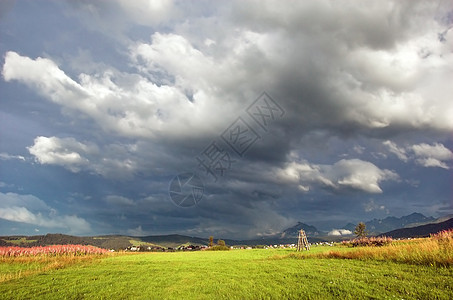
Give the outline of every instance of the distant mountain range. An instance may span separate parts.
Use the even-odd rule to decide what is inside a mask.
[[[438,221],[432,217],[427,217],[419,213],[412,213],[412,214],[398,218],[398,217],[389,216],[384,219],[375,219],[364,222],[370,235],[375,235],[397,229],[422,225]],[[281,238],[297,238],[299,230],[302,229],[306,232],[308,236],[322,238],[328,236],[328,233],[317,229],[316,227],[300,222],[297,223],[297,224],[282,231],[282,233],[278,235]],[[345,229],[354,232],[355,228],[357,224],[349,223],[340,229]],[[445,222],[445,219],[441,220]]]
[[[305,231],[308,236],[316,236],[320,235],[320,232],[316,227],[299,222],[297,224],[291,227],[286,229],[281,233],[280,238],[297,238],[298,236],[299,231],[302,229]]]
[[[398,229],[388,232],[381,234],[381,236],[388,236],[394,238],[398,238],[421,237],[427,237],[440,231],[449,229],[453,228],[453,217],[443,222],[433,223],[407,228]]]
[[[108,249],[125,249],[131,246],[146,246],[154,248],[174,248],[191,245],[197,246],[208,245],[210,239],[206,238],[193,237],[175,234],[138,237],[115,235],[84,237],[73,236],[61,234],[45,234],[47,235],[29,236],[0,236],[0,246],[41,246],[59,244],[72,244],[91,245]],[[442,230],[453,228],[453,215],[451,215],[436,219],[418,213],[414,213],[400,218],[392,217],[388,217],[382,220],[374,219],[365,223],[371,235],[384,235],[396,238],[419,237],[424,237]],[[240,240],[224,239],[227,245],[231,246],[238,245],[263,245],[288,244],[297,243],[298,230],[302,229],[306,232],[310,242],[313,243],[324,241],[333,241],[348,238],[344,236],[328,236],[328,232],[319,231],[316,227],[300,222],[296,224],[284,230],[280,234],[270,237],[245,240]],[[354,231],[356,225],[349,223],[344,229]]]
[[[375,219],[365,222],[366,228],[370,234],[378,234],[391,231],[397,229],[417,226],[426,224],[431,223],[436,221],[436,219],[432,217],[427,217],[422,214],[418,213],[412,213],[412,214],[405,216],[399,218],[391,216],[384,219]],[[343,228],[354,232],[356,224],[349,223]]]

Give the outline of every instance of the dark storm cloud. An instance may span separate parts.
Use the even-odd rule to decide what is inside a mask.
[[[204,236],[212,234],[233,238],[273,234],[297,221],[336,228],[359,216],[380,217],[389,214],[402,215],[416,210],[435,215],[448,210],[451,193],[447,181],[438,186],[429,179],[451,174],[452,163],[451,140],[453,106],[449,98],[453,91],[448,81],[452,56],[451,5],[447,2],[402,1],[366,2],[361,3],[318,1],[313,3],[260,1],[222,3],[155,1],[115,1],[108,3],[74,2],[45,5],[58,12],[52,21],[40,23],[39,32],[54,32],[59,38],[52,40],[44,33],[36,44],[23,46],[15,35],[22,33],[24,27],[14,28],[14,19],[30,16],[38,20],[46,16],[41,10],[36,17],[23,5],[17,6],[4,18],[1,34],[9,38],[0,47],[4,53],[2,91],[2,114],[9,114],[11,120],[31,119],[18,125],[19,135],[3,134],[11,144],[0,148],[7,168],[32,168],[52,185],[64,180],[66,189],[55,189],[53,196],[46,192],[45,180],[3,174],[3,192],[7,185],[17,199],[28,194],[46,204],[42,211],[54,209],[57,213],[41,218],[25,203],[3,205],[1,218],[13,224],[52,226],[58,230],[57,224],[70,216],[74,228],[100,233],[152,234],[177,232]],[[202,178],[205,189],[204,198],[196,207],[182,209],[169,201],[169,181],[180,172],[195,172]],[[222,134],[240,117],[251,125],[260,137],[247,151],[238,155],[222,140]],[[284,112],[262,129],[247,113],[247,109],[265,90]],[[215,178],[200,166],[200,158],[213,141],[231,154],[232,162],[221,177]],[[410,195],[429,197],[434,185],[438,188],[438,198],[423,207],[421,198],[412,199]],[[52,178],[57,173],[66,174],[60,178]],[[24,191],[10,187],[23,185]],[[34,116],[29,104],[36,107]],[[21,156],[23,161],[9,159]]]

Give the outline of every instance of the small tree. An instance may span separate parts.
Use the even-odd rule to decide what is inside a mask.
[[[366,237],[368,233],[366,230],[366,226],[365,223],[361,222],[360,223],[359,222],[355,228],[354,234],[358,237],[361,238]]]
[[[226,246],[226,245],[224,240],[218,240],[217,245],[222,246]]]
[[[209,239],[209,247],[212,247],[213,245],[213,236],[210,236]]]

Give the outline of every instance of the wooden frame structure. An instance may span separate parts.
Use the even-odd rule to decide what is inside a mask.
[[[304,249],[308,251],[309,249],[310,251],[310,245],[308,242],[306,234],[304,230],[302,229],[301,229],[298,234],[298,238],[297,251],[301,251]]]

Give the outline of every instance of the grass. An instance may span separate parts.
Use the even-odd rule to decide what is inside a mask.
[[[107,253],[107,250],[91,246],[75,245],[55,245],[51,246],[26,248],[22,247],[0,247],[0,283],[50,270],[59,269],[79,262],[86,261]]]
[[[453,268],[445,265],[415,264],[407,260],[390,260],[372,256],[353,259],[339,259],[327,254],[335,252],[346,255],[365,248],[330,247],[322,246],[294,255],[294,250],[285,249],[273,250],[245,250],[154,253],[110,254],[99,256],[89,256],[84,260],[74,261],[57,268],[40,268],[40,264],[50,266],[52,262],[28,261],[28,268],[23,267],[21,261],[1,262],[0,273],[21,269],[35,270],[28,275],[4,281],[0,285],[1,299],[182,299],[193,298],[200,299],[390,299],[453,299]],[[395,249],[409,246],[415,248],[417,244],[421,246],[426,239],[406,243],[394,244]],[[373,249],[382,251],[387,246]],[[428,252],[433,249],[420,248]]]
[[[92,261],[93,259],[100,258],[100,256],[91,255],[81,256],[46,256],[42,255],[32,257],[28,256],[16,257],[0,257],[0,283],[17,279],[45,272],[52,270],[61,269],[69,266],[75,264],[88,261]]]
[[[302,258],[335,258],[348,259],[369,260],[390,261],[409,264],[435,266],[442,266],[449,267],[453,266],[453,230],[448,231],[443,231],[429,238],[411,240],[407,241],[394,241],[393,243],[379,247],[360,247],[346,251],[344,248],[321,253],[316,253],[309,256],[296,253],[290,254],[289,257]]]
[[[23,245],[29,244],[38,241],[36,240],[29,240],[24,237],[19,238],[14,240],[4,240],[3,238],[3,241],[13,244],[18,246]]]

